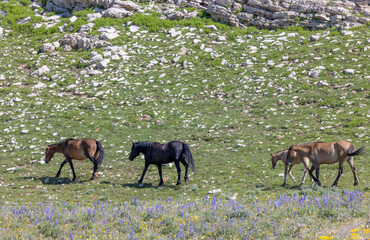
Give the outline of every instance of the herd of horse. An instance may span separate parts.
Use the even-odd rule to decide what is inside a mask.
[[[338,141],[329,143],[319,142],[306,143],[292,146],[287,149],[270,155],[273,168],[275,168],[279,160],[283,161],[285,166],[284,179],[283,187],[286,183],[286,179],[288,174],[296,184],[296,181],[291,172],[293,166],[298,164],[303,163],[305,168],[301,186],[304,182],[308,172],[311,178],[311,185],[315,183],[320,186],[319,175],[319,168],[321,164],[331,164],[339,162],[339,168],[337,177],[332,186],[336,186],[343,172],[343,165],[346,160],[351,168],[354,175],[354,186],[359,184],[357,176],[356,169],[353,162],[353,158],[358,155],[364,150],[364,146],[357,150],[355,149],[354,145],[347,141]],[[160,178],[159,185],[163,185],[162,170],[162,164],[166,164],[174,162],[178,173],[177,185],[181,184],[181,173],[180,162],[185,166],[185,174],[184,178],[186,183],[188,176],[188,170],[189,166],[195,173],[195,165],[193,157],[187,144],[180,141],[172,141],[165,144],[154,142],[138,142],[132,144],[129,160],[133,161],[140,153],[144,154],[145,160],[145,165],[141,176],[138,182],[141,186],[148,167],[152,164],[157,165]],[[65,157],[55,177],[58,178],[64,165],[68,162],[71,167],[73,175],[72,182],[77,178],[73,166],[72,159],[79,160],[89,159],[94,164],[93,173],[91,180],[95,178],[98,168],[101,164],[105,156],[105,152],[100,142],[92,138],[86,138],[84,139],[68,139],[58,143],[52,144],[46,147],[45,156],[45,162],[49,163],[55,153],[62,153]],[[312,175],[314,170],[316,170],[316,176]],[[312,162],[311,168],[308,162]]]

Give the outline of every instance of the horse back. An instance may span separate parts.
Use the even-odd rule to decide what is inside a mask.
[[[315,150],[316,154],[316,155],[320,160],[321,163],[332,164],[330,163],[335,163],[342,160],[347,157],[346,156],[346,151],[351,145],[352,144],[347,141],[336,141],[338,142],[322,143],[318,143]]]
[[[172,141],[166,144],[162,144],[158,143],[154,144],[150,154],[151,154],[151,162],[154,164],[164,164],[172,162],[179,158],[183,152],[183,143],[179,141]]]
[[[91,138],[84,138],[86,139],[75,140],[77,139],[72,139],[68,140],[64,154],[64,155],[68,156],[73,159],[80,160],[85,160],[87,157],[87,155],[94,156],[97,150],[96,140]]]

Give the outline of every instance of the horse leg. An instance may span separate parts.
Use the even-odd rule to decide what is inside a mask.
[[[314,164],[313,164],[310,170],[309,169],[309,173],[312,179],[320,186],[321,186],[321,184],[319,180],[319,179],[316,178],[313,174],[313,172],[316,167]]]
[[[320,165],[318,165],[316,169],[316,177],[319,181],[319,169]]]
[[[284,170],[284,181],[282,185],[283,186],[287,185],[286,184],[287,175],[288,169],[288,165],[284,164],[285,169]]]
[[[291,173],[291,172],[293,165],[290,165],[289,168],[288,173],[291,178],[292,179],[295,184],[296,182],[296,180],[295,179]]]
[[[62,163],[59,169],[59,170],[56,175],[55,178],[58,178],[61,172],[61,170],[66,163],[67,163],[67,159],[65,159]]]
[[[178,177],[176,185],[180,185],[181,183],[181,173],[180,162],[177,158],[175,161],[176,170],[177,168]]]
[[[355,186],[359,184],[359,181],[357,177],[356,169],[353,162],[353,157],[349,157],[347,160],[347,161],[351,168],[354,175],[354,184]]]
[[[97,162],[95,158],[89,155],[87,155],[87,156],[92,163],[94,164],[92,177],[89,179],[92,180],[94,179],[97,172],[98,166]]]
[[[142,175],[138,182],[140,184],[141,184],[144,178],[144,177],[149,165],[150,164],[146,163],[145,164]]]
[[[304,184],[305,180],[306,177],[308,172],[310,169],[310,168],[307,161],[306,162],[304,158],[302,162],[304,166],[304,172],[301,183],[299,184],[302,186]],[[313,184],[312,179],[310,176],[311,180],[311,185]]]
[[[73,176],[72,182],[73,181],[75,181],[76,177],[76,176],[73,165],[72,161],[73,160],[69,158],[69,159],[66,160],[69,162],[69,163],[72,170]]]
[[[163,185],[162,170],[162,166],[163,165],[159,164],[157,165],[160,178],[160,181],[159,186]]]
[[[339,164],[338,174],[336,179],[333,184],[332,187],[335,186],[337,186],[337,184],[343,172],[343,168],[344,162],[342,161],[340,161]]]
[[[188,179],[188,167],[189,167],[187,162],[183,159],[182,158],[181,163],[184,165],[185,169],[185,174],[184,178],[185,182],[186,183]]]

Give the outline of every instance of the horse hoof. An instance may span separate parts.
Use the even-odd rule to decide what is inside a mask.
[[[178,182],[177,181],[176,185],[180,185],[182,183]]]

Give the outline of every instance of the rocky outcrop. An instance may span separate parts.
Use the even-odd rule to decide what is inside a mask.
[[[163,17],[171,20],[187,18],[196,16],[196,14],[190,14],[185,11],[178,11],[178,6],[195,7],[199,9],[205,9],[214,21],[219,21],[234,26],[242,27],[253,26],[260,28],[274,29],[292,26],[299,26],[311,29],[325,29],[331,27],[338,29],[345,29],[365,24],[370,21],[370,3],[366,0],[339,0],[335,1],[323,0],[167,0],[163,7],[156,7],[155,10],[159,10]],[[108,17],[123,18],[130,16],[136,12],[145,12],[140,6],[131,1],[109,0],[49,0],[44,8],[52,11],[67,12],[79,10],[87,7],[100,6],[107,9],[101,13],[103,17]],[[154,6],[149,3],[148,8]],[[162,1],[155,1],[158,3],[164,2]]]
[[[108,42],[104,40],[101,40],[96,37],[87,35],[88,34],[82,33],[71,33],[73,34],[68,34],[63,37],[59,39],[59,43],[62,48],[67,51],[71,51],[72,49],[76,49],[89,50],[101,47],[107,46]]]
[[[207,12],[211,15],[212,19],[241,27],[254,26],[258,28],[266,28],[268,29],[283,28],[291,26],[299,26],[312,29],[325,29],[331,27],[338,29],[344,29],[361,25],[369,22],[369,17],[365,17],[369,14],[369,1],[336,1],[314,0],[283,0],[279,1],[269,0],[246,0],[242,6],[242,10],[237,13],[232,9],[235,2],[231,3],[224,0],[217,0],[207,6]],[[236,21],[232,16],[237,16]]]

